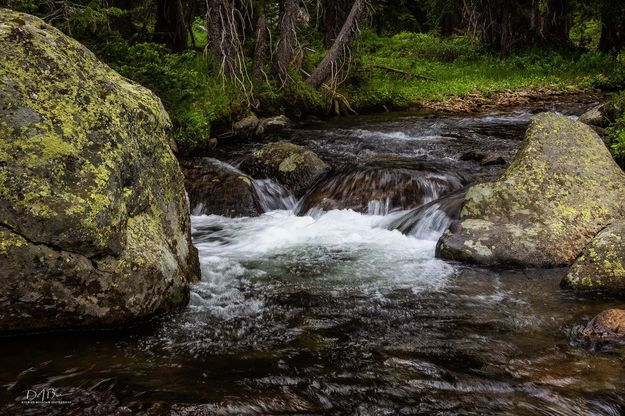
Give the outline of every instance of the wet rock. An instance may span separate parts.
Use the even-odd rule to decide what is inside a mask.
[[[191,243],[189,207],[179,166],[170,148],[170,121],[158,98],[148,90],[127,80],[96,59],[89,50],[38,18],[0,8],[0,48],[4,51],[0,66],[0,175],[0,331],[14,331],[125,324],[179,307],[187,302],[190,283],[199,277],[198,253]]]
[[[488,265],[551,266],[570,265],[585,246],[605,225],[625,215],[625,202],[622,197],[625,191],[625,174],[616,164],[600,138],[587,125],[556,114],[545,113],[533,117],[522,145],[511,165],[498,181],[472,186],[467,193],[460,218],[440,239],[437,246],[437,255],[444,258]]]
[[[282,131],[288,128],[293,126],[293,122],[290,119],[283,115],[267,118],[261,118],[256,128],[255,132],[256,136],[260,136],[264,134],[277,133]]]
[[[280,141],[266,145],[241,164],[242,168],[256,178],[271,178],[277,180],[297,197],[302,196],[317,180],[321,176],[329,171],[330,167],[324,162],[312,151],[303,147],[284,141]]]
[[[256,131],[260,121],[255,114],[251,113],[251,114],[236,122],[232,126],[233,135],[240,138],[244,139],[248,139],[253,137]]]
[[[500,155],[496,153],[487,153],[480,161],[480,165],[485,166],[501,165],[505,165],[507,163],[505,159]]]
[[[605,106],[603,104],[594,107],[589,110],[583,114],[579,117],[579,121],[588,125],[593,126],[604,128],[608,126],[609,122],[604,116],[603,111]]]
[[[485,155],[486,154],[474,151],[469,151],[462,154],[459,159],[462,161],[476,161],[478,162],[484,159]]]
[[[185,179],[185,184],[190,199],[191,211],[193,215],[218,215],[230,217],[257,216],[263,212],[252,178],[232,166],[218,160],[210,158],[190,158],[181,160],[181,166]]]
[[[607,226],[596,235],[577,258],[567,273],[562,283],[563,287],[581,290],[606,290],[625,291],[625,221],[617,221]]]
[[[458,175],[415,171],[404,169],[368,169],[361,171],[342,173],[324,180],[317,185],[304,199],[300,205],[299,214],[305,214],[314,208],[326,211],[337,209],[350,209],[358,212],[379,215],[383,215],[395,209],[409,209],[419,207],[444,195],[464,187],[463,178]]]
[[[580,333],[583,336],[595,339],[609,340],[610,339],[618,339],[625,340],[625,310],[619,309],[609,309],[600,313],[592,319]]]

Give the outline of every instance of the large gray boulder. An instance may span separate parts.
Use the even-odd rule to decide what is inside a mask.
[[[30,330],[125,324],[185,305],[189,295],[189,283],[199,278],[198,254],[190,241],[189,207],[179,166],[169,146],[171,123],[158,98],[150,91],[125,79],[98,60],[89,50],[38,18],[4,9],[0,9],[0,140],[0,331]]]
[[[459,220],[450,227],[438,242],[437,254],[444,258],[488,265],[548,267],[570,265],[588,242],[607,224],[625,215],[625,175],[613,160],[608,150],[594,131],[587,125],[553,113],[542,113],[532,119],[521,147],[511,165],[498,181],[474,186],[467,192]]]
[[[563,287],[579,290],[594,290],[625,291],[625,221],[621,220],[610,224],[594,237],[577,258],[567,273],[562,283]]]

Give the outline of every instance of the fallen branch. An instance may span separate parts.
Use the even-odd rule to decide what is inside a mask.
[[[385,70],[389,72],[400,74],[408,78],[414,78],[426,80],[431,81],[436,81],[435,79],[425,76],[409,72],[395,68],[382,65],[373,64],[375,65],[370,65],[369,68],[374,68],[381,69]]]

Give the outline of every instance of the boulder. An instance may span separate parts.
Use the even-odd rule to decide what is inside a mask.
[[[184,305],[189,297],[189,283],[199,278],[198,253],[191,243],[189,209],[181,171],[169,145],[171,124],[161,102],[152,92],[124,78],[99,61],[89,50],[38,18],[0,8],[0,48],[3,52],[0,62],[0,295],[0,332],[124,324]]]
[[[579,117],[579,121],[583,123],[588,125],[593,126],[604,128],[608,126],[609,122],[606,117],[604,117],[603,111],[605,106],[602,104],[592,108],[583,114]]]
[[[613,160],[609,152],[597,134],[587,125],[553,113],[543,113],[532,118],[524,140],[515,158],[502,177],[495,182],[475,185],[467,192],[460,218],[446,231],[437,244],[437,255],[444,258],[487,265],[545,267],[570,265],[588,242],[607,224],[625,215],[625,175]]]
[[[301,196],[312,187],[319,177],[329,171],[330,167],[324,162],[312,151],[303,147],[284,141],[280,141],[265,145],[242,163],[242,168],[256,178],[273,178],[284,186],[297,197]]]
[[[596,235],[577,258],[567,273],[562,283],[562,287],[580,290],[606,290],[625,291],[625,221],[620,220],[610,224]]]
[[[257,116],[253,113],[249,115],[234,123],[233,123],[232,127],[233,135],[240,138],[244,139],[248,139],[253,137],[259,124],[259,120]]]
[[[192,214],[197,215],[205,214],[209,215],[213,214],[230,217],[259,216],[263,211],[252,178],[228,164],[212,158],[192,158],[181,160],[181,165],[185,178],[186,188],[189,194]]]
[[[619,309],[609,309],[600,313],[591,320],[581,332],[581,335],[592,338],[605,340],[621,338],[619,339],[625,339],[625,310]]]
[[[267,118],[261,118],[256,128],[255,134],[258,136],[265,134],[277,133],[282,131],[292,126],[293,122],[287,117],[283,115]]]

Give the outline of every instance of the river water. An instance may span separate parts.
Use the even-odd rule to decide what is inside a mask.
[[[333,123],[311,124],[292,131],[288,140],[310,147],[335,168],[335,172],[306,199],[298,201],[270,180],[258,180],[255,184],[267,213],[255,218],[229,218],[202,215],[192,217],[194,241],[200,253],[203,280],[193,287],[190,304],[183,312],[160,318],[147,326],[124,333],[93,332],[2,339],[0,381],[9,392],[41,385],[81,387],[112,391],[122,402],[145,408],[154,401],[174,406],[182,414],[529,415],[625,415],[625,350],[619,346],[588,344],[576,335],[577,327],[605,308],[618,305],[618,299],[582,297],[558,288],[565,270],[489,270],[446,262],[434,257],[436,241],[449,222],[448,216],[467,184],[496,178],[506,166],[485,166],[461,156],[467,152],[495,153],[511,161],[531,114],[527,109],[468,116],[420,116],[404,114],[352,118]],[[235,165],[262,142],[227,147],[220,157]],[[573,116],[581,111],[576,105],[559,104],[551,108]]]

